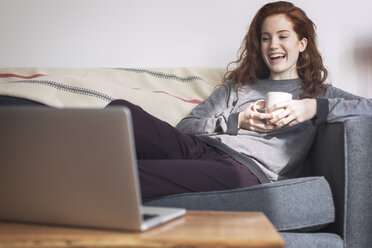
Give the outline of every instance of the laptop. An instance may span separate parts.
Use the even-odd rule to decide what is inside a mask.
[[[101,109],[61,109],[41,107],[0,107],[0,220],[101,228],[142,231],[181,216],[185,214],[185,209],[142,206],[131,117],[129,109],[122,107],[116,107]]]

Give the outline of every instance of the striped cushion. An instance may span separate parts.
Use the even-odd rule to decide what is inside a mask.
[[[0,95],[14,96],[28,99],[43,103],[50,106],[57,107],[103,107],[115,99],[125,99],[139,105],[152,114],[169,123],[175,125],[197,105],[209,95],[222,80],[225,70],[221,68],[159,68],[145,69],[123,68],[110,69],[96,68],[79,69],[65,68],[0,68]]]

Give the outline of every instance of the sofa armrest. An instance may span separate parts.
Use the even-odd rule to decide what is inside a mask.
[[[342,236],[345,243],[345,247],[368,247],[372,242],[372,237],[370,233],[372,229],[372,191],[368,186],[372,176],[372,134],[372,117],[356,117],[343,122],[320,125],[310,156],[313,175],[324,176],[329,183],[333,194],[336,213],[336,219],[334,223],[328,227],[333,232]]]

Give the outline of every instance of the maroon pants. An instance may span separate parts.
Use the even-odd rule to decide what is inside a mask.
[[[240,188],[259,184],[258,178],[252,174],[250,170],[246,167],[219,150],[205,143],[194,135],[183,133],[169,124],[149,114],[138,106],[124,100],[116,100],[111,102],[108,106],[125,106],[129,108],[132,114],[135,142],[138,162],[141,192],[143,201],[155,199],[166,195],[190,192],[197,192]]]

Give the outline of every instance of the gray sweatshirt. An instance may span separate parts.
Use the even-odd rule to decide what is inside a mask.
[[[220,86],[203,102],[193,109],[189,116],[185,117],[176,127],[182,131],[198,135],[203,141],[220,149],[248,167],[259,179],[262,183],[297,177],[301,174],[305,158],[314,140],[318,125],[325,122],[341,121],[351,116],[364,115],[372,115],[372,100],[363,98],[346,92],[329,85],[324,96],[316,98],[317,102],[317,116],[312,119],[291,127],[285,127],[269,132],[260,132],[238,129],[238,114],[257,100],[264,99],[267,91],[279,91],[291,93],[294,99],[300,99],[299,95],[302,91],[301,79],[292,79],[290,80],[259,80],[254,83],[247,84],[242,88],[235,88],[236,84],[231,81]]]

